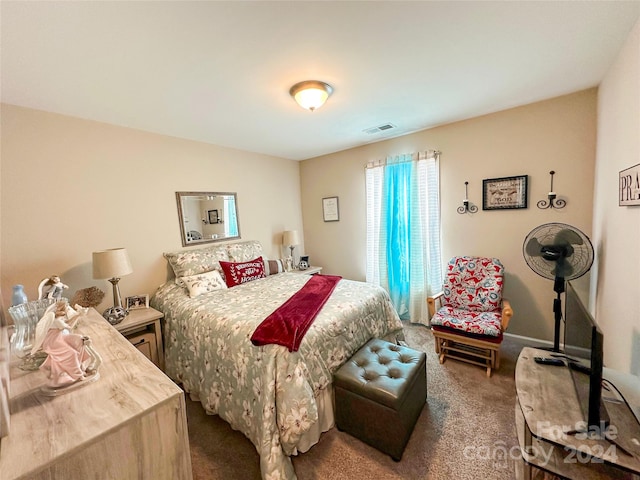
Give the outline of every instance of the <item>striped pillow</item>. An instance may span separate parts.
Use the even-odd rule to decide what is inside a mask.
[[[265,272],[266,276],[275,274],[282,273],[286,271],[285,266],[285,261],[282,259],[273,260],[269,260],[263,256],[263,260],[265,265]]]

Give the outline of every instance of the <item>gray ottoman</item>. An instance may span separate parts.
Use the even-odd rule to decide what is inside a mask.
[[[399,461],[425,403],[427,394],[426,379],[426,354],[409,348],[378,339],[372,339],[334,374],[335,407],[336,425],[338,429],[346,432],[391,456],[395,461]]]

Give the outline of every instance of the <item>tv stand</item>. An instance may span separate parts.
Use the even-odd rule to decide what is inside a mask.
[[[594,479],[640,479],[640,455],[629,455],[620,445],[635,446],[631,439],[640,435],[637,419],[624,403],[606,404],[611,417],[611,425],[618,427],[617,444],[603,438],[598,432],[580,433],[586,426],[569,370],[536,363],[533,358],[537,356],[552,358],[550,352],[544,350],[524,347],[517,361],[515,374],[516,392],[515,418],[519,445],[523,460],[518,477],[530,480],[535,470],[539,469],[571,479],[589,480]],[[631,375],[625,375],[605,369],[604,378],[617,385],[632,405],[640,405],[640,379]],[[607,392],[602,399],[611,395]]]

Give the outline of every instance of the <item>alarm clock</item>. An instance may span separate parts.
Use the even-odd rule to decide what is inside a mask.
[[[301,260],[298,266],[299,270],[305,270],[309,268],[309,265],[307,261],[303,260]]]

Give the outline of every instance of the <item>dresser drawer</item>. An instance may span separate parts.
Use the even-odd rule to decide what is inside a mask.
[[[126,338],[140,351],[150,360],[155,364],[158,365],[158,354],[156,346],[156,337],[154,332],[149,332],[146,331],[135,334],[126,335]]]

